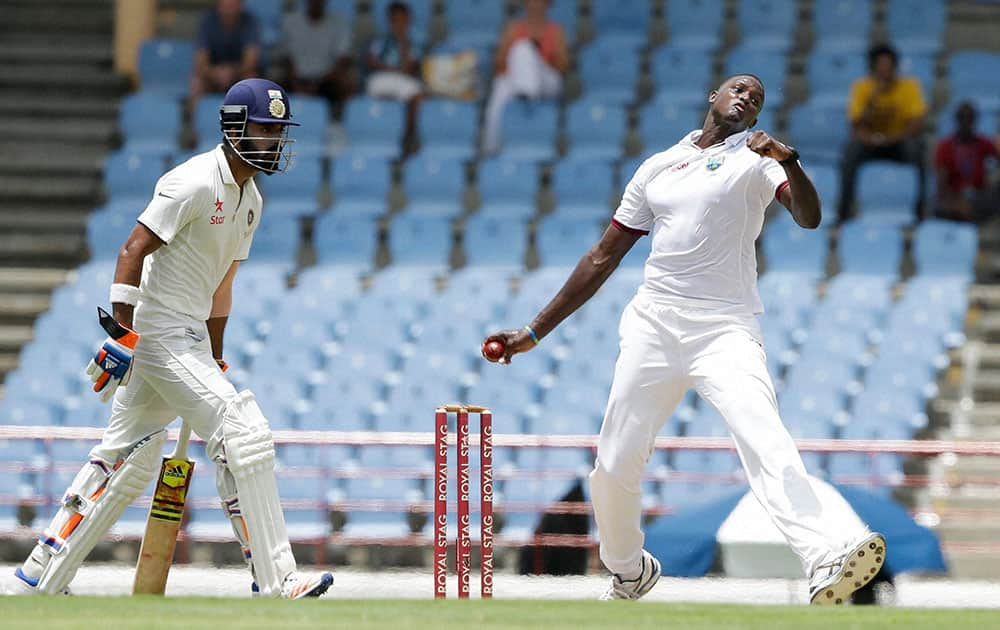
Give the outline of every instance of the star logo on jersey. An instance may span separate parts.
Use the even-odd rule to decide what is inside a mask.
[[[222,213],[223,211],[223,201],[222,201],[218,198],[217,198],[214,203],[215,203],[215,212],[218,213]]]
[[[707,169],[711,171],[715,171],[723,164],[724,160],[724,155],[719,157],[713,157],[709,159],[706,165]]]

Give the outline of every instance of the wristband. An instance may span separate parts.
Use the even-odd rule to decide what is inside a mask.
[[[534,331],[530,325],[526,325],[523,329],[528,333],[531,339],[535,345],[538,345],[540,341]]]
[[[799,160],[800,155],[796,149],[791,148],[792,154],[783,160],[780,160],[778,163],[783,166],[791,164]]]
[[[139,300],[140,292],[139,288],[132,285],[121,283],[115,283],[111,285],[110,294],[110,300],[111,304],[120,303],[128,305],[135,306]]]

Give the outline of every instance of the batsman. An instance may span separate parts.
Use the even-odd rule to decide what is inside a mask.
[[[101,441],[65,492],[60,508],[23,565],[15,570],[18,591],[25,593],[65,594],[80,564],[131,502],[141,495],[158,470],[167,427],[178,415],[206,444],[207,455],[216,465],[217,490],[253,576],[254,590],[265,596],[295,599],[323,594],[334,582],[331,573],[308,575],[298,572],[287,535],[274,472],[275,451],[269,425],[250,390],[238,392],[224,375],[223,336],[232,301],[232,285],[240,262],[248,258],[253,237],[262,215],[262,199],[253,177],[258,173],[274,174],[286,170],[291,160],[289,127],[294,126],[286,93],[278,84],[257,78],[240,81],[231,87],[220,110],[221,144],[211,151],[194,156],[159,178],[149,203],[119,251],[110,297],[112,315],[98,308],[100,324],[109,335],[87,369],[103,402],[113,398],[110,421]]]

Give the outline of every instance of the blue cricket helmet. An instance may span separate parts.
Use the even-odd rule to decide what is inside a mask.
[[[287,94],[281,86],[269,80],[258,78],[249,78],[236,83],[227,91],[220,113],[220,124],[225,141],[240,158],[255,168],[269,174],[286,171],[291,165],[293,155],[288,149],[294,141],[287,136],[288,127],[300,124],[291,120],[292,114]],[[283,126],[283,134],[279,138],[246,136],[247,122],[263,124],[279,124]],[[259,143],[268,143],[267,147],[261,148]],[[272,146],[276,140],[278,145]]]

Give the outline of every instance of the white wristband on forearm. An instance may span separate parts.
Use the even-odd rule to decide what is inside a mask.
[[[121,283],[115,283],[111,285],[110,294],[110,303],[120,303],[135,306],[138,301],[140,293],[139,288],[132,285]]]

